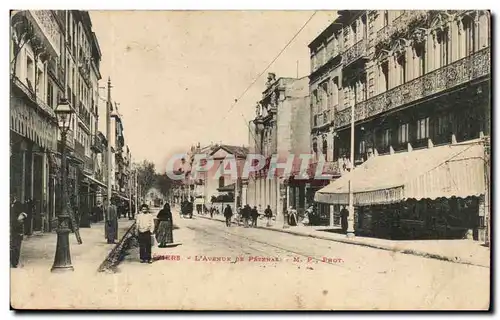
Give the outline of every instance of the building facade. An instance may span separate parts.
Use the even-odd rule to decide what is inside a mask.
[[[259,154],[265,157],[267,162],[265,167],[258,172],[251,174],[248,180],[247,203],[253,206],[257,206],[262,211],[269,205],[274,215],[282,218],[284,210],[291,206],[303,210],[305,206],[302,200],[298,200],[299,190],[304,190],[307,182],[297,184],[289,183],[290,179],[276,175],[268,179],[269,164],[273,155],[277,155],[280,163],[286,163],[288,155],[296,155],[297,160],[300,154],[310,154],[310,143],[309,139],[310,131],[310,110],[308,106],[309,97],[308,80],[307,76],[301,79],[289,78],[276,78],[276,74],[270,73],[266,85],[266,89],[256,107],[256,116],[250,123],[249,141],[251,153]],[[296,161],[293,168],[297,168]]]
[[[17,196],[18,200],[24,203],[31,202],[30,209],[29,225],[25,231],[29,234],[34,232],[47,230],[50,226],[50,219],[55,217],[56,208],[55,204],[58,172],[57,168],[50,166],[50,161],[57,153],[57,144],[58,124],[54,110],[57,105],[57,100],[64,92],[64,80],[65,72],[63,60],[61,60],[64,43],[64,17],[51,11],[12,11],[11,16],[11,49],[10,77],[11,83],[10,106],[10,191]]]
[[[11,103],[10,107],[11,151],[11,189],[23,203],[30,201],[32,210],[28,233],[52,230],[55,223],[56,214],[59,210],[61,166],[61,145],[59,129],[54,110],[61,99],[67,98],[76,113],[67,136],[68,164],[67,170],[71,193],[71,202],[76,214],[75,218],[87,227],[87,219],[81,217],[89,212],[90,195],[89,188],[83,192],[86,177],[94,175],[94,166],[91,149],[91,138],[93,127],[92,118],[98,115],[94,103],[97,90],[97,82],[100,78],[99,67],[101,56],[88,12],[84,11],[27,10],[11,12]]]
[[[354,107],[354,166],[363,166],[364,170],[378,161],[371,158],[383,156],[384,162],[396,171],[398,159],[405,159],[411,164],[410,156],[393,156],[408,151],[412,157],[421,157],[417,164],[422,165],[435,154],[451,152],[464,144],[483,145],[490,132],[490,45],[490,13],[485,11],[340,11],[338,19],[311,43],[311,89],[313,98],[313,117],[327,119],[315,122],[312,135],[320,147],[312,149],[337,163],[338,172],[343,176],[352,166],[349,160],[351,140],[351,112]],[[405,234],[394,236],[453,237],[466,231],[475,239],[485,239],[485,207],[489,208],[487,184],[479,191],[471,186],[480,186],[485,181],[463,182],[460,193],[449,186],[445,193],[443,185],[456,174],[451,170],[446,179],[422,185],[422,194],[413,198],[402,195],[412,188],[401,188],[401,197],[387,195],[386,200],[357,202],[357,230],[391,237],[390,225],[395,221],[382,211],[397,212],[398,219],[406,221],[399,226]],[[336,211],[346,204],[346,200],[327,187],[316,198]],[[459,159],[456,170],[478,165],[468,163],[466,159]],[[354,181],[353,190],[368,196],[368,190],[361,190],[363,183]],[[443,189],[432,197],[425,193],[437,189]],[[332,184],[338,187],[345,179],[340,179]],[[411,168],[417,175],[419,168]],[[485,179],[479,172],[477,179]],[[378,185],[372,180],[372,189]]]

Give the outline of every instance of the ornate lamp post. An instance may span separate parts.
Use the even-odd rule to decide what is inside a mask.
[[[58,216],[57,242],[57,246],[53,265],[51,269],[51,272],[73,271],[74,269],[72,265],[69,244],[70,222],[70,217],[69,210],[71,210],[68,195],[68,183],[66,166],[67,162],[67,153],[66,149],[67,137],[68,132],[72,123],[72,118],[74,111],[70,105],[68,100],[61,100],[55,111],[61,132],[62,150],[62,159],[61,163],[62,169],[62,208]]]

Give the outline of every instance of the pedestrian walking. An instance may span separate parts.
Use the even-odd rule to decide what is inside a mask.
[[[265,216],[267,220],[266,226],[269,227],[271,226],[272,212],[271,207],[270,209],[270,205],[268,205],[264,212]]]
[[[259,216],[259,214],[256,206],[255,205],[253,209],[251,209],[252,226],[251,224],[252,227],[257,227],[257,220]]]
[[[115,204],[115,200],[112,199],[109,207],[109,211],[107,212],[106,221],[106,233],[107,243],[110,244],[115,244],[118,239],[118,217],[117,208]],[[106,205],[108,200],[106,200],[105,199]]]
[[[238,226],[242,225],[240,224],[242,215],[242,208],[240,205],[240,208],[239,206],[235,215],[235,220]]]
[[[138,239],[140,249],[139,251],[140,259],[141,263],[152,263],[151,249],[152,245],[152,239],[154,239],[154,231],[155,225],[153,216],[150,214],[148,205],[144,203],[141,207],[141,212],[137,215],[136,220],[136,235]]]
[[[290,207],[289,209],[288,216],[288,220],[289,218],[288,224],[291,226],[296,226],[298,221],[297,218],[297,211],[292,207]]]
[[[342,232],[345,233],[347,233],[348,225],[348,220],[349,212],[346,208],[345,205],[341,211],[340,210],[341,224]]]
[[[167,244],[173,243],[173,222],[172,215],[169,203],[165,203],[163,209],[158,213],[157,218],[159,222],[157,228],[155,232],[157,242],[159,243],[158,248],[165,248]]]
[[[226,226],[229,227],[231,226],[231,218],[233,214],[231,207],[230,208],[229,203],[224,210],[224,214],[226,222]]]
[[[24,232],[24,227],[25,221],[28,216],[25,212],[23,204],[19,202],[14,194],[11,194],[10,219],[10,262],[12,268],[17,268],[19,263],[21,248]]]
[[[249,227],[248,223],[250,218],[251,213],[251,209],[249,205],[247,204],[243,207],[242,214],[244,223],[244,227],[247,228]]]

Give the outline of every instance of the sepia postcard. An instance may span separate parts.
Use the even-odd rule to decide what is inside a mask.
[[[491,11],[475,10],[167,11],[11,10],[10,15],[10,309],[109,310],[490,310],[491,206]]]

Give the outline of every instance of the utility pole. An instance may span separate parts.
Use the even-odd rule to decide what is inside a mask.
[[[348,211],[349,211],[347,231],[347,237],[354,237],[354,201],[353,197],[354,195],[353,190],[352,177],[349,181],[349,200]],[[350,153],[351,171],[354,170],[354,150],[355,142],[354,144],[355,134],[355,122],[354,115],[355,117],[354,103],[351,107],[351,134],[350,149]]]
[[[484,137],[483,140],[484,159],[485,177],[485,184],[486,190],[484,198],[485,216],[485,223],[487,224],[485,240],[485,245],[491,248],[490,244],[491,230],[491,220],[490,191],[490,137]]]
[[[111,144],[112,142],[111,135],[111,82],[110,77],[108,77],[108,87],[106,107],[106,134],[108,142],[107,145],[107,176],[108,174],[107,183],[107,202],[105,222],[107,222],[109,214],[111,202],[112,192],[112,170],[113,172],[112,163],[112,159]]]
[[[135,216],[137,216],[138,212],[138,205],[139,207],[138,200],[138,187],[137,172],[137,168],[134,168],[134,181],[135,189],[134,187],[135,195]]]
[[[131,176],[130,175],[132,159],[131,154],[130,156],[128,166],[129,172],[128,181],[128,187],[129,205],[129,220],[132,220],[132,183],[133,181]]]

